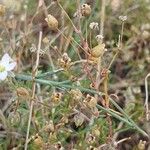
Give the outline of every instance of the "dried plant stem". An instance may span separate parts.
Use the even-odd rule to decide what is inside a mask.
[[[42,37],[42,30],[41,32],[40,30],[39,35],[38,49],[37,52],[36,63],[33,69],[32,74],[32,94],[30,108],[29,116],[28,123],[27,131],[25,144],[25,148],[23,149],[27,150],[28,144],[28,139],[29,135],[30,127],[32,116],[34,102],[35,98],[36,85],[35,78],[38,70],[39,60],[40,52]]]
[[[102,0],[101,8],[100,17],[101,17],[100,22],[100,35],[102,35],[103,37],[104,31],[104,27],[105,13],[105,9],[106,3],[105,5],[106,0]]]
[[[67,13],[59,2],[57,1],[59,6],[64,12],[67,17],[72,25],[75,31],[78,31],[76,27]]]
[[[109,102],[108,89],[108,74],[107,74],[104,80],[104,86],[105,100],[105,104],[106,108],[109,108]]]
[[[128,138],[125,138],[115,142],[114,144],[117,148],[118,144],[119,144],[123,142],[131,139],[131,137],[126,137]]]
[[[67,17],[72,25],[72,27],[73,27],[75,32],[78,33],[79,36],[82,42],[84,42],[84,38],[83,38],[81,30],[78,30],[69,16],[65,10],[59,2],[57,1],[59,6],[64,12],[64,13]]]
[[[105,100],[105,107],[108,108],[109,108],[109,101],[108,88],[108,73],[107,73],[105,78],[104,81],[104,86]],[[112,121],[110,117],[111,116],[107,114],[107,118],[109,125],[109,141],[112,136]]]
[[[118,45],[117,44],[118,48],[110,63],[108,67],[108,69],[110,69],[113,63],[118,55],[120,51],[121,49],[122,51],[122,44],[124,31],[124,21],[122,22],[121,33],[121,37],[119,34]]]
[[[78,43],[78,42],[73,39],[75,38],[71,38],[71,41],[78,45],[87,55],[89,55],[87,51],[79,44]],[[69,39],[62,33],[64,32],[62,32],[58,29],[57,29],[60,34],[62,34],[63,37],[67,40]],[[75,49],[77,48],[74,48],[73,44],[71,43],[70,43],[73,48]],[[77,51],[77,53],[78,53],[78,52]]]
[[[121,31],[120,44],[122,45],[118,45],[122,48],[123,37],[124,29],[124,20],[122,23]]]
[[[60,42],[59,49],[61,53],[63,51],[64,41],[65,43],[63,35],[61,33],[60,40]],[[61,23],[62,28],[65,28],[65,18],[64,20],[65,16],[64,18],[64,13],[65,12],[61,11],[61,15],[62,25]]]
[[[145,78],[145,90],[146,96],[145,100],[146,114],[146,119],[148,122],[150,118],[149,117],[149,111],[148,98],[149,94],[148,96],[148,80],[147,82],[148,78],[149,76],[150,78],[150,74],[149,72]]]
[[[78,15],[78,30],[81,31],[81,24],[80,15]],[[80,13],[81,10],[80,5],[80,0],[78,0],[76,1],[77,5],[77,9]]]
[[[100,35],[102,35],[103,37],[104,32],[104,28],[105,14],[105,0],[102,0],[101,8],[100,15]],[[98,91],[99,87],[100,81],[99,83],[101,68],[101,56],[98,61],[97,68],[98,71],[96,77],[96,88]],[[102,43],[102,40],[101,41]]]
[[[3,113],[0,108],[0,120],[3,126],[7,129],[7,125],[5,117],[3,114]]]

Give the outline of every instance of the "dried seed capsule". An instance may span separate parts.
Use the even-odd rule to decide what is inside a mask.
[[[58,150],[64,150],[64,148],[62,146],[61,142],[59,142],[55,144],[55,148]]]
[[[5,6],[0,4],[0,16],[3,16],[5,14],[6,10]]]
[[[44,37],[42,41],[44,44],[48,44],[50,42],[48,38],[49,37],[45,37],[45,39]]]
[[[105,44],[103,43],[101,43],[99,44],[90,50],[92,51],[90,52],[93,57],[98,57],[102,56],[105,50]]]
[[[58,59],[58,62],[60,66],[61,67],[65,69],[69,68],[70,66],[71,60],[67,53],[64,53],[62,56],[62,58]]]
[[[90,5],[86,4],[83,4],[81,7],[81,12],[82,16],[89,16],[91,13],[91,9]]]
[[[84,117],[79,113],[80,114],[76,114],[74,117],[74,121],[77,128],[78,127],[82,125],[84,121]]]
[[[89,144],[93,144],[94,143],[96,139],[95,136],[91,135],[93,134],[88,134],[86,138],[86,142]]]
[[[57,31],[58,26],[58,22],[56,18],[50,14],[46,17],[48,18],[45,18],[45,20],[47,23],[50,29],[55,31],[56,29]]]
[[[16,89],[16,90],[18,97],[29,97],[29,95],[30,95],[28,90],[26,88],[20,87]]]
[[[71,95],[73,99],[78,100],[76,101],[81,100],[82,96],[82,94],[80,90],[78,89],[72,89],[70,92]]]
[[[146,145],[146,141],[144,141],[140,140],[138,144],[138,150],[145,150]]]
[[[34,141],[34,144],[39,147],[42,147],[44,143],[41,136],[37,135],[37,136]]]
[[[89,107],[92,109],[96,107],[97,102],[96,98],[91,96],[88,94],[84,100],[83,102]]]
[[[54,92],[51,97],[52,102],[56,103],[56,104],[60,102],[62,95],[62,93]]]
[[[50,121],[44,128],[45,131],[48,132],[54,132],[54,128],[55,130],[53,122],[51,119]]]

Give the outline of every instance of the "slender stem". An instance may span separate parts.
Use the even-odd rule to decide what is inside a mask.
[[[101,17],[100,22],[100,35],[102,35],[103,37],[104,31],[104,27],[105,13],[105,5],[106,7],[105,2],[107,0],[102,0],[101,8],[100,17]]]
[[[28,141],[30,128],[31,120],[32,118],[33,108],[35,97],[36,84],[35,77],[37,73],[38,69],[39,61],[40,51],[41,47],[42,35],[42,31],[40,31],[39,34],[39,39],[38,48],[37,52],[36,63],[33,69],[32,74],[32,96],[31,100],[30,109],[28,123],[27,131],[26,136],[25,146],[24,150],[27,150],[28,145]]]
[[[77,18],[78,20],[78,30],[81,31],[81,25],[80,14],[76,17],[79,17]],[[81,12],[80,1],[81,0],[77,0],[76,4],[77,2],[77,9],[79,12],[80,13]]]
[[[75,31],[77,31],[77,29],[73,22],[72,21],[67,13],[59,2],[57,1],[59,6],[64,12],[67,17],[71,23]]]
[[[106,76],[104,80],[104,86],[105,100],[105,107],[108,108],[109,108],[109,102],[108,89],[108,73],[106,73]],[[107,118],[109,126],[109,141],[112,136],[112,131],[113,133],[112,128],[112,122],[111,118],[107,113]]]
[[[78,33],[79,37],[80,37],[82,42],[84,42],[84,39],[81,31],[77,29],[73,22],[67,13],[59,2],[57,1],[59,6],[64,12],[67,17],[71,23],[76,33]]]
[[[145,100],[146,114],[146,119],[148,122],[150,118],[149,117],[149,112],[148,99],[149,95],[148,97],[148,80],[147,82],[148,78],[149,76],[150,78],[150,73],[146,75],[148,76],[145,77],[145,90],[146,96]]]
[[[51,71],[40,74],[35,77],[37,78],[41,78],[52,75],[58,73],[62,71],[64,71],[64,69],[59,69],[57,70]]]
[[[131,123],[127,120],[121,117],[115,113],[113,112],[109,109],[103,107],[99,105],[97,105],[97,108],[103,110],[105,112],[109,113],[110,114],[117,119],[129,125],[130,126],[132,126],[132,123]]]
[[[105,0],[102,0],[101,8],[100,15],[100,35],[103,36],[104,32],[104,28],[105,14],[105,6],[106,8],[105,4]],[[97,67],[98,72],[97,70],[96,81],[96,89],[99,90],[99,85],[100,85],[99,81],[101,69],[101,59],[102,55],[98,60]],[[102,38],[100,42],[101,44],[102,42]]]

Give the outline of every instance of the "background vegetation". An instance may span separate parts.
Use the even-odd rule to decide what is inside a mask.
[[[100,149],[113,150],[141,150],[150,149],[149,143],[150,129],[148,104],[144,100],[149,98],[148,87],[148,79],[150,71],[150,45],[149,41],[150,37],[150,4],[148,0],[65,0],[8,0],[0,0],[0,59],[7,52],[18,63],[13,73],[4,81],[0,81],[0,149],[10,149],[14,150],[18,149],[67,150],[95,150]],[[93,22],[97,22],[94,27],[89,25]]]

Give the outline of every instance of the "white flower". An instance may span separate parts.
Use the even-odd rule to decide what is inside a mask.
[[[124,22],[125,21],[127,20],[127,16],[119,16],[119,19]]]
[[[0,62],[0,80],[5,80],[8,74],[8,72],[14,69],[16,65],[16,62],[10,58],[9,54],[6,53],[6,55],[5,53]]]
[[[97,42],[101,42],[104,38],[103,35],[97,35],[96,38]]]
[[[92,22],[93,23],[90,23],[89,27],[91,28],[89,29],[98,30],[99,28],[98,23],[96,22]]]

